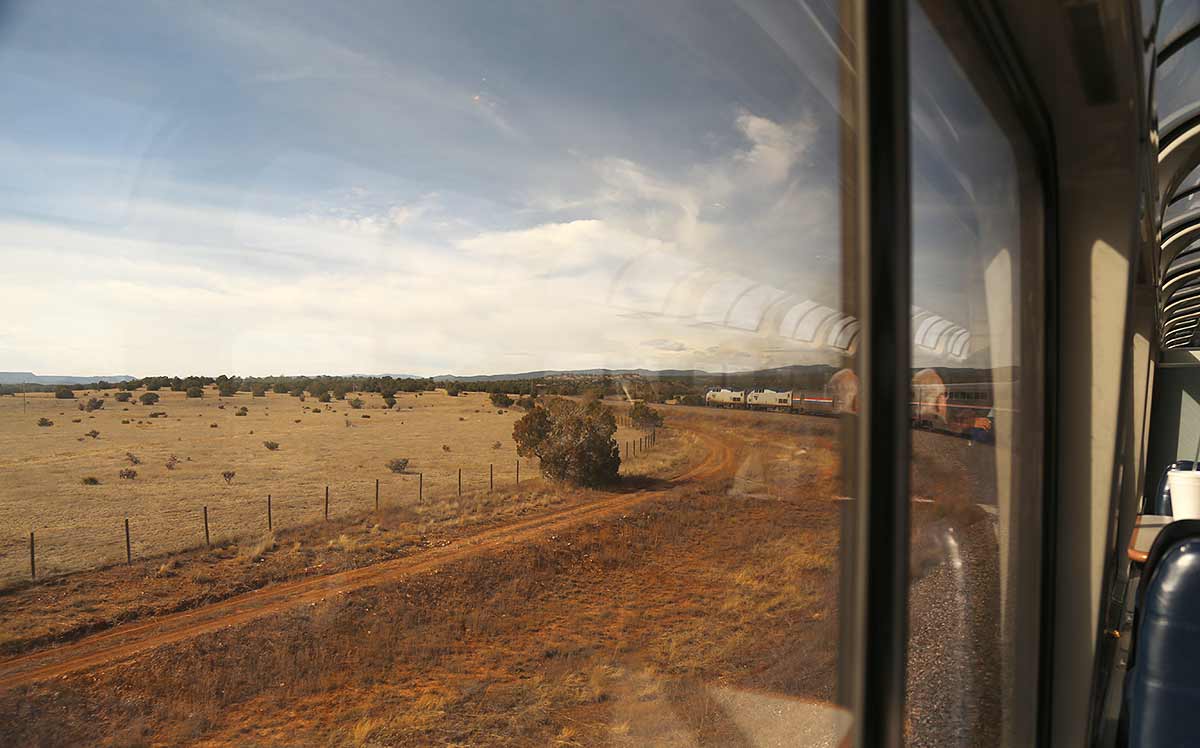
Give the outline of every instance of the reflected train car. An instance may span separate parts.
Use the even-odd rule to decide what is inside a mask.
[[[836,414],[834,398],[825,392],[797,392],[793,395],[792,408],[795,412],[808,415],[832,415]]]
[[[910,413],[913,427],[966,437],[976,441],[989,443],[994,441],[994,424],[997,392],[1009,393],[1014,385],[1010,382],[973,381],[974,370],[924,369],[914,375],[911,387]]]

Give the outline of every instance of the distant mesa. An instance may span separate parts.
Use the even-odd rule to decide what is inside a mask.
[[[79,376],[53,375],[38,375],[31,372],[0,372],[0,385],[9,384],[36,384],[57,385],[62,384],[67,385],[91,383],[102,381],[113,382],[121,382],[133,380],[135,377],[127,375]]]

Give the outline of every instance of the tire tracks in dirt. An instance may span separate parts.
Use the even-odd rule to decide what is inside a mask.
[[[308,577],[255,590],[207,605],[109,629],[58,647],[28,653],[0,661],[0,690],[13,688],[124,659],[157,647],[181,641],[339,595],[374,586],[392,583],[472,556],[526,543],[546,534],[561,532],[582,523],[602,519],[663,495],[682,484],[732,475],[736,467],[736,451],[720,437],[694,430],[709,449],[703,461],[670,480],[671,489],[611,494],[590,503],[495,527],[418,554],[317,577]]]

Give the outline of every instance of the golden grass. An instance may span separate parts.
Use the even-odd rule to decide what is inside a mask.
[[[497,489],[513,486],[517,458],[510,432],[521,411],[497,411],[482,392],[452,398],[440,393],[397,393],[397,409],[386,410],[378,393],[355,394],[366,403],[360,412],[341,400],[326,404],[275,394],[256,399],[246,392],[222,399],[211,386],[202,399],[187,399],[183,393],[159,390],[160,403],[146,407],[135,402],[117,403],[108,392],[78,392],[76,400],[56,400],[48,393],[0,399],[0,585],[28,577],[28,532],[35,529],[39,575],[48,575],[125,561],[123,518],[130,517],[132,552],[137,558],[179,550],[204,542],[203,507],[207,505],[213,542],[266,530],[266,496],[272,494],[274,528],[307,523],[323,517],[325,485],[330,487],[330,516],[345,516],[373,508],[376,478],[384,505],[417,507],[418,472],[423,473],[425,504],[457,501],[459,468],[465,495],[486,492],[492,463]],[[104,408],[88,413],[77,410],[77,402],[94,396],[105,400]],[[395,458],[410,458],[409,474],[393,474],[384,465]],[[118,470],[131,467],[127,452],[139,457],[135,480],[119,479]],[[538,478],[537,464],[522,459],[522,484]],[[616,437],[623,443],[636,433],[622,428]],[[42,416],[54,421],[52,428],[35,425]],[[83,485],[82,478],[96,476],[100,485]],[[279,442],[278,451],[267,450],[263,441]],[[228,484],[221,475],[230,469],[237,474]],[[169,414],[164,419],[147,417],[158,410]],[[96,440],[83,435],[93,429],[101,433]],[[173,455],[178,461],[172,470],[165,465]],[[247,416],[235,416],[240,406],[248,409]]]

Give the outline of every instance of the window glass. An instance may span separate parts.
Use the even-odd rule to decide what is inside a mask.
[[[851,45],[836,2],[332,3],[28,3],[6,9],[0,47],[0,241],[4,254],[0,384],[0,533],[0,719],[12,744],[582,745],[839,744],[852,728],[839,669],[845,614],[843,424],[858,408],[858,380],[851,362],[860,338],[843,251],[848,136]],[[923,341],[958,362],[979,326],[929,295]]]
[[[913,300],[915,305],[945,321],[937,335],[915,327],[912,382],[912,551],[909,599],[908,740],[911,745],[1032,745],[1036,663],[1038,517],[1040,512],[1042,292],[1040,191],[1027,143],[977,41],[951,3],[910,4],[913,186]]]

